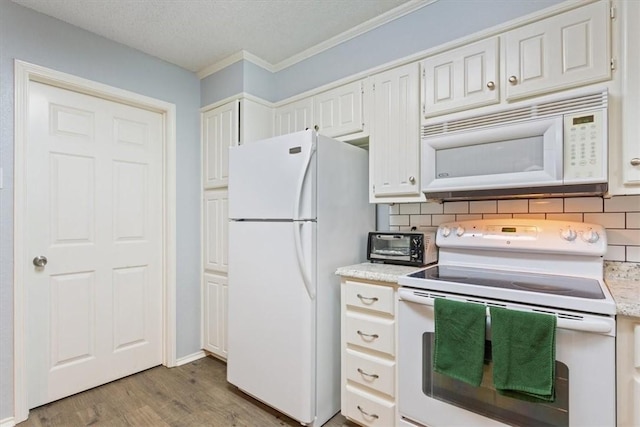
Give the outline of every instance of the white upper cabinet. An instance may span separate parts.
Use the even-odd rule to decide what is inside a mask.
[[[370,201],[382,203],[424,201],[424,196],[420,190],[420,130],[419,95],[419,63],[413,63],[372,76],[373,106],[371,133],[369,140],[370,162]]]
[[[495,37],[474,43],[433,56],[422,61],[423,85],[423,116],[430,117],[475,107],[483,106],[500,102],[499,59],[499,37]]]
[[[273,136],[273,106],[251,100],[253,99],[242,98],[240,101],[240,119],[239,123],[240,135],[240,144],[269,138]]]
[[[201,113],[201,134],[203,154],[203,185],[204,189],[226,187],[228,182],[228,148],[243,143],[272,137],[273,115],[271,107],[245,98],[232,101]]]
[[[239,111],[240,103],[238,99],[221,106],[205,112],[202,115],[203,170],[204,188],[226,187],[228,180],[228,147],[239,144]]]
[[[364,108],[364,80],[354,82],[320,93],[314,97],[314,105],[313,109],[315,126],[317,125],[318,132],[326,136],[335,138],[365,131]]]
[[[293,102],[289,103],[275,109],[274,120],[274,136],[278,136],[290,133],[301,131],[308,129],[312,129],[314,125],[313,120],[313,98],[309,97]]]
[[[510,101],[516,99],[575,87],[610,79],[611,75],[610,7],[608,1],[599,1],[510,31],[505,34],[505,71],[506,85],[505,89],[506,99]]]
[[[620,18],[623,20],[621,37],[622,61],[622,114],[621,139],[622,143],[619,149],[619,153],[612,157],[610,187],[610,193],[615,194],[640,194],[640,57],[640,2],[636,1],[621,2]]]

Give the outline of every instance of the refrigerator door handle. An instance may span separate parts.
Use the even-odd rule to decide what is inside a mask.
[[[294,239],[296,251],[296,255],[299,269],[301,273],[304,285],[311,300],[315,300],[315,292],[314,290],[306,268],[303,250],[301,240],[301,228],[304,222],[299,222],[293,221],[294,233]]]
[[[294,205],[293,220],[299,220],[300,210],[300,206],[302,195],[303,188],[306,176],[313,157],[315,153],[316,149],[316,145],[312,144],[311,146],[303,168],[299,176],[296,188],[296,195]]]

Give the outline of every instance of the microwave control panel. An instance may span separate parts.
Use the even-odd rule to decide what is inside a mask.
[[[564,115],[564,176],[565,184],[583,182],[587,183],[606,182],[607,178],[606,172],[607,168],[607,140],[606,109]]]

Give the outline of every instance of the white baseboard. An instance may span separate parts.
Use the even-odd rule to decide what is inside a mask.
[[[0,420],[0,427],[13,427],[16,425],[13,417],[10,417]]]
[[[206,357],[206,353],[202,350],[195,353],[177,359],[175,367],[187,364],[196,360]],[[5,427],[2,425],[0,425],[0,427]]]

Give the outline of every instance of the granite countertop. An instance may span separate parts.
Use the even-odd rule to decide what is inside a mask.
[[[605,262],[604,273],[605,281],[617,305],[617,314],[640,318],[640,263]],[[369,262],[337,268],[336,274],[344,277],[392,283],[397,283],[398,277],[423,268],[417,267],[372,263]]]
[[[617,305],[617,314],[640,318],[640,263],[605,262],[604,275],[605,281]]]

